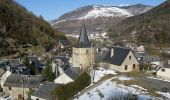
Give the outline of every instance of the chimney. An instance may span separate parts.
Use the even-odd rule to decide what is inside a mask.
[[[112,48],[111,51],[111,55],[109,56],[113,57],[114,53],[114,48]]]

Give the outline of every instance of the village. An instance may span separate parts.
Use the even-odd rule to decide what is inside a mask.
[[[55,99],[62,100],[68,99],[69,98],[59,97],[56,93],[53,97],[52,93],[60,88],[68,85],[69,86],[80,82],[82,85],[81,89],[74,89],[69,91],[74,93],[67,96],[74,100],[91,100],[95,99],[122,100],[122,98],[127,98],[135,100],[151,99],[166,100],[170,99],[170,59],[167,57],[162,59],[160,56],[154,55],[147,51],[145,46],[141,45],[137,45],[132,42],[119,42],[102,45],[93,42],[89,39],[87,30],[85,25],[83,24],[80,31],[78,40],[76,45],[72,46],[70,45],[69,41],[64,40],[58,41],[57,45],[58,45],[61,50],[55,50],[58,48],[51,48],[51,54],[52,56],[44,58],[36,55],[37,54],[30,54],[24,58],[8,59],[4,59],[6,58],[0,60],[0,80],[1,84],[0,93],[0,100],[27,100],[51,100]],[[169,53],[168,49],[160,51],[170,54]]]

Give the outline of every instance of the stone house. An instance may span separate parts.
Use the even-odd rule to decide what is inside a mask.
[[[103,66],[110,69],[120,72],[127,72],[139,70],[139,63],[137,59],[133,53],[130,49],[115,47],[112,48],[111,47],[108,53],[104,59],[102,63]]]
[[[34,76],[36,75],[25,75],[13,74],[9,76],[8,76],[3,86],[3,92],[4,90],[5,94],[9,94],[14,100],[16,99],[20,99],[24,98],[25,99],[29,98],[28,95],[31,90],[35,90],[38,89],[40,83],[42,79],[42,76],[40,75]]]

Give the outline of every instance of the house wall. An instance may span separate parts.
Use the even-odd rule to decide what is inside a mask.
[[[115,65],[103,62],[101,64],[102,67],[116,71],[121,72],[122,71],[122,67],[120,66]]]
[[[73,63],[73,67],[80,67],[80,69],[89,69],[91,65],[91,61],[94,62],[94,49],[88,48],[77,48],[73,47],[73,52],[72,57]],[[91,56],[91,52],[92,50],[93,54]]]
[[[118,66],[118,65],[111,64],[103,62],[103,66],[116,71],[121,72],[127,72],[139,70],[139,63],[136,58],[132,52],[129,52],[129,53],[122,64],[123,65]],[[135,68],[134,70],[133,65],[134,63],[136,67]],[[127,65],[127,70],[125,70],[125,65]],[[131,59],[129,59],[129,56],[131,56]]]
[[[75,81],[69,77],[64,73],[62,74],[54,80],[54,83],[63,84],[65,84]]]
[[[157,72],[156,74],[158,78],[160,78],[170,80],[170,68],[160,68]],[[165,69],[165,72],[161,70],[164,69]]]
[[[8,76],[10,76],[12,73],[8,70],[2,75],[1,80],[1,86],[3,89],[3,86]]]
[[[6,94],[10,94],[11,96],[14,100],[18,100],[18,95],[23,95],[23,88],[19,87],[11,87],[11,90],[9,90],[9,87],[4,87],[3,89]],[[24,97],[28,98],[26,97],[28,97],[27,93],[29,92],[29,88],[24,88]]]
[[[139,61],[138,63],[137,59],[131,51],[130,51],[126,58],[125,59],[121,66],[122,66],[121,70],[122,68],[122,72],[128,72],[132,71],[139,70]],[[125,65],[129,66],[128,67],[127,71],[126,69],[125,71]],[[133,64],[135,64],[135,69],[133,68]],[[128,58],[131,56],[131,59]]]
[[[59,71],[60,76],[63,72],[64,72],[62,68],[61,67],[63,66],[60,67],[55,64],[56,63],[52,63],[52,69],[55,74],[56,72],[56,78],[57,76],[58,78],[57,73]],[[57,67],[58,67],[58,71],[57,71]]]

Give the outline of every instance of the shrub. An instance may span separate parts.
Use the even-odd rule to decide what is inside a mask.
[[[146,70],[150,69],[151,65],[149,64],[140,64],[139,67],[140,65],[140,70]]]
[[[91,81],[91,79],[89,75],[85,72],[83,73],[73,82],[63,85],[60,86],[55,89],[52,93],[53,98],[59,100],[69,100],[67,99],[71,98],[79,92],[81,91],[86,87],[90,85]]]

